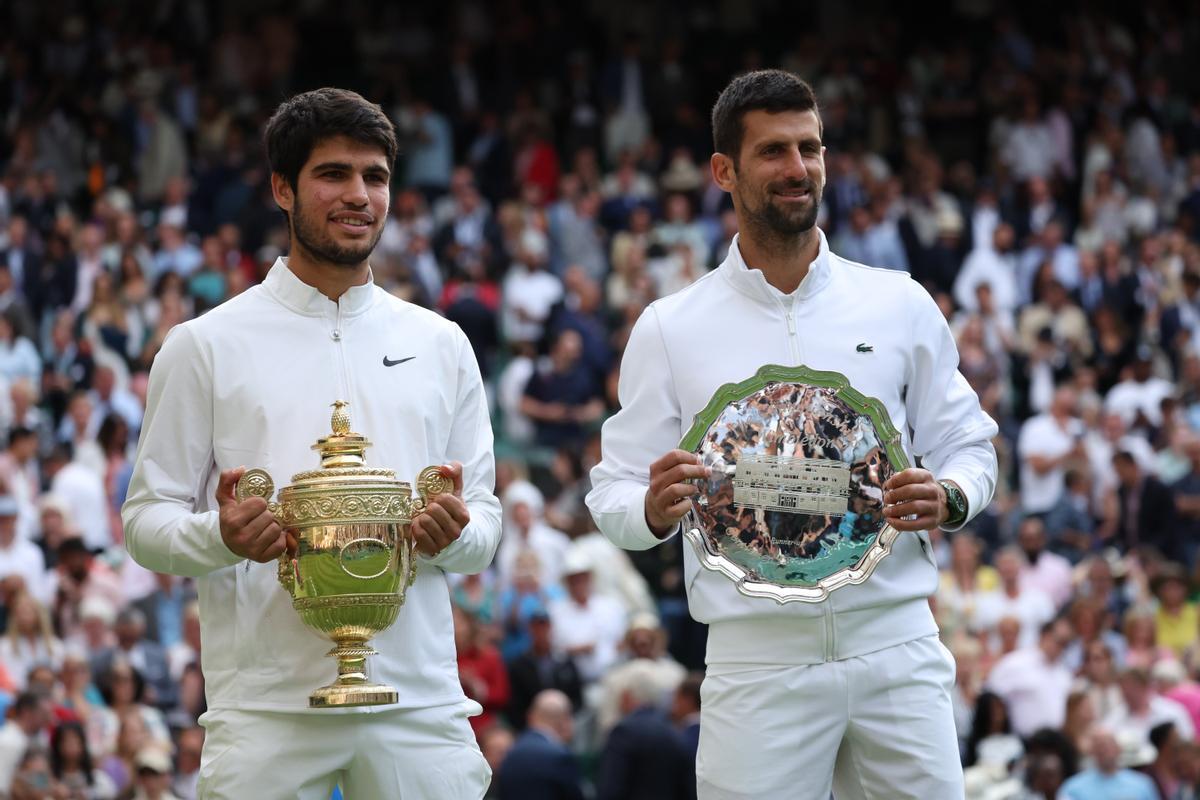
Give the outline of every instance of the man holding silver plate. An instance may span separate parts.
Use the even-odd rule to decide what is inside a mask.
[[[593,471],[588,504],[601,530],[622,548],[648,549],[681,530],[693,546],[685,550],[685,575],[691,614],[710,626],[697,769],[700,800],[798,799],[962,798],[964,789],[950,699],[955,669],[927,602],[939,579],[927,530],[957,530],[989,503],[998,470],[991,440],[998,431],[959,371],[955,343],[933,299],[908,274],[855,264],[833,254],[815,223],[825,181],[821,120],[812,88],[791,73],[768,69],[739,76],[724,90],[713,109],[713,180],[732,195],[739,227],[724,264],[689,287],[652,304],[636,323],[626,348],[619,385],[620,410],[602,429],[602,461]]]
[[[500,505],[493,494],[492,434],[480,371],[465,333],[439,315],[398,299],[374,283],[368,260],[388,219],[390,175],[398,146],[392,124],[382,110],[351,91],[320,88],[285,101],[267,124],[265,140],[275,201],[287,217],[291,235],[289,257],[278,259],[261,284],[171,331],[153,365],[139,449],[123,514],[129,554],[149,569],[198,579],[208,711],[198,793],[204,799],[327,800],[338,782],[348,798],[480,799],[491,775],[466,718],[481,708],[464,695],[457,673],[447,572],[479,572],[490,564],[499,540]],[[274,497],[274,481],[295,473],[291,482]]]

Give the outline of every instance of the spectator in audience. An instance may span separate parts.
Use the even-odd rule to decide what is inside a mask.
[[[1070,468],[1064,472],[1064,490],[1057,503],[1045,516],[1044,525],[1050,551],[1064,557],[1073,565],[1078,565],[1094,546],[1095,520],[1091,512],[1090,478],[1082,468]]]
[[[44,607],[50,601],[44,556],[41,550],[28,538],[20,536],[18,532],[19,517],[21,510],[17,500],[10,495],[0,495],[0,579],[12,575],[20,577],[29,593]]]
[[[596,594],[593,590],[592,567],[589,558],[574,550],[564,565],[564,581],[568,596],[551,604],[550,608],[554,637],[553,647],[572,656],[583,680],[589,683],[597,681],[616,662],[618,644],[626,631],[626,614],[617,601],[605,595]]]
[[[1113,543],[1123,551],[1135,551],[1144,546],[1154,547],[1161,554],[1172,560],[1180,560],[1183,556],[1181,544],[1173,538],[1175,509],[1171,491],[1155,477],[1144,472],[1132,454],[1124,450],[1113,455],[1112,463],[1118,479],[1116,491],[1116,516],[1111,534]]]
[[[694,760],[698,747],[700,728],[699,718],[701,709],[701,686],[704,676],[699,673],[689,673],[675,690],[670,709],[671,718],[676,727],[681,733],[688,756]]]
[[[601,757],[598,785],[598,800],[684,800],[697,797],[694,758],[684,743],[682,734],[673,727],[661,707],[662,697],[652,664],[640,659],[629,664],[628,679],[621,690],[619,701],[621,720],[609,733]]]
[[[1085,659],[1094,655],[1099,658],[1101,652],[1092,646],[1099,643],[1103,650],[1103,657],[1120,667],[1125,663],[1126,643],[1123,637],[1111,628],[1108,612],[1098,600],[1088,597],[1080,597],[1071,604],[1067,611],[1067,617],[1074,631],[1074,638],[1064,653],[1063,663],[1076,674],[1085,669]]]
[[[1119,766],[1122,752],[1120,743],[1110,729],[1102,728],[1094,731],[1092,749],[1096,765],[1067,780],[1062,787],[1060,797],[1064,800],[1114,800],[1119,797],[1125,797],[1131,800],[1157,800],[1158,794],[1152,780],[1144,774]]]
[[[552,645],[553,640],[552,619],[548,611],[539,608],[529,616],[530,644],[526,651],[507,664],[511,687],[511,700],[508,706],[508,718],[517,731],[524,729],[529,710],[534,700],[542,691],[551,689],[559,691],[570,700],[573,709],[578,710],[582,705],[582,683],[573,659],[566,655],[555,651]]]
[[[14,779],[22,759],[29,747],[51,722],[51,716],[48,698],[32,692],[24,692],[16,697],[7,720],[0,729],[0,792],[9,792],[12,788]]]
[[[1156,752],[1156,758],[1145,770],[1154,781],[1160,797],[1172,798],[1177,796],[1181,787],[1178,775],[1179,747],[1181,740],[1172,722],[1164,722],[1151,729],[1148,739]]]
[[[589,368],[582,360],[582,338],[576,330],[566,329],[559,333],[552,347],[548,363],[536,369],[526,386],[520,407],[521,412],[534,421],[536,443],[547,448],[576,447],[581,445],[587,433],[587,428],[600,420],[605,410],[601,388],[596,383]]]
[[[1028,514],[1046,514],[1057,504],[1063,492],[1066,466],[1073,461],[1082,461],[1085,457],[1082,441],[1084,430],[1082,423],[1076,418],[1077,396],[1074,389],[1063,385],[1054,392],[1053,400],[1047,413],[1031,418],[1022,425],[1017,447],[1021,462],[1020,484],[1022,508]]]
[[[29,672],[38,664],[49,664],[55,671],[61,666],[65,648],[60,638],[55,635],[47,610],[29,592],[21,591],[10,599],[7,631],[0,641],[0,663],[18,685],[24,685]]]
[[[116,661],[123,661],[136,670],[145,687],[145,698],[148,703],[162,709],[171,709],[177,698],[177,692],[171,678],[166,652],[160,644],[146,637],[146,621],[144,613],[139,609],[131,607],[123,610],[116,617],[114,630],[116,641],[114,646],[94,654],[92,662],[93,674],[98,681],[101,675],[108,674]]]
[[[491,770],[492,778],[488,790],[484,796],[484,800],[497,800],[500,796],[498,778],[502,766],[515,742],[513,731],[503,725],[495,725],[483,732],[479,742],[481,751]],[[194,800],[194,796],[190,798],[185,795],[181,795],[181,800]]]
[[[1078,754],[1085,756],[1090,754],[1092,732],[1099,720],[1091,696],[1085,689],[1072,689],[1067,698],[1062,732],[1072,745]]]
[[[526,730],[518,737],[502,763],[496,776],[497,796],[501,800],[583,800],[582,781],[577,758],[568,747],[573,735],[573,726],[570,700],[558,690],[548,689],[539,693],[534,699],[528,714]]]
[[[139,750],[134,761],[136,772],[135,789],[130,800],[180,800],[170,789],[173,767],[171,758],[163,748],[155,745],[148,745]]]
[[[1072,677],[1070,672],[1061,662],[1062,652],[1070,641],[1070,631],[1066,621],[1058,620],[1043,624],[1036,645],[1020,649],[997,662],[987,680],[987,687],[1003,700],[1011,713],[1013,731],[1023,737],[1042,727],[1058,728],[1063,723]]]
[[[1022,587],[1039,590],[1052,601],[1058,610],[1070,599],[1072,592],[1072,572],[1070,563],[1066,558],[1048,551],[1045,524],[1040,517],[1029,517],[1021,521],[1018,527],[1017,542],[1027,561],[1022,565],[1019,582]]]
[[[510,688],[508,674],[499,652],[495,647],[483,640],[478,620],[462,607],[455,607],[453,611],[456,650],[459,676],[466,696],[482,706],[482,712],[469,719],[477,738],[486,729],[497,722],[498,715],[510,701]]]
[[[561,578],[563,565],[571,541],[564,533],[548,525],[544,519],[544,496],[532,483],[518,479],[504,490],[503,498],[504,516],[501,542],[496,557],[495,566],[502,582],[507,586],[516,580],[517,562],[522,553],[532,553],[536,561],[537,574],[533,576],[542,586],[557,584]],[[527,561],[526,570],[531,567]]]
[[[1149,742],[1150,731],[1159,724],[1169,722],[1173,724],[1181,738],[1190,741],[1196,737],[1188,711],[1178,703],[1156,693],[1151,685],[1149,669],[1134,665],[1126,668],[1120,675],[1119,682],[1123,703],[1107,715],[1103,721],[1104,725],[1118,732],[1129,731],[1136,733],[1144,742]]]
[[[1180,565],[1168,562],[1160,567],[1152,582],[1153,593],[1159,602],[1155,614],[1156,642],[1173,651],[1176,657],[1181,658],[1194,647],[1200,634],[1200,615],[1195,604],[1188,601],[1190,589],[1185,572]]]
[[[79,722],[62,722],[54,729],[50,744],[50,768],[55,780],[87,800],[113,800],[116,796],[116,789],[111,780],[105,773],[95,769],[83,727]]]
[[[1200,730],[1200,685],[1188,677],[1187,670],[1181,662],[1173,659],[1164,659],[1155,663],[1151,669],[1151,676],[1155,691],[1162,696],[1176,702],[1186,709],[1193,724],[1193,730]]]
[[[599,702],[597,726],[602,735],[610,731],[621,717],[620,704],[625,690],[632,681],[649,682],[646,691],[658,691],[657,705],[666,707],[668,698],[672,696],[687,675],[684,668],[666,653],[666,634],[653,614],[641,612],[632,616],[623,644],[625,659],[608,670],[600,682],[601,698]]]
[[[995,632],[1001,620],[1007,617],[1014,617],[1020,624],[1018,644],[1022,647],[1029,647],[1038,641],[1039,632],[1055,615],[1054,604],[1045,593],[1030,582],[1022,580],[1022,563],[1028,564],[1026,555],[1018,547],[1008,547],[997,553],[995,560],[1000,585],[994,590],[980,595],[975,616],[975,630],[987,633]]]

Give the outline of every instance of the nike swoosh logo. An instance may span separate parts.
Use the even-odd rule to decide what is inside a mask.
[[[391,360],[384,356],[383,359],[383,365],[386,367],[391,367],[396,365],[401,364],[414,359],[416,356],[412,356],[396,360]]]

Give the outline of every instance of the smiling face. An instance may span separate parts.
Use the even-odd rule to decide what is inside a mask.
[[[821,125],[815,110],[773,113],[763,110],[751,110],[742,117],[743,136],[740,151],[735,157],[717,152],[712,159],[714,178],[720,187],[731,193],[742,230],[758,231],[769,236],[790,238],[810,231],[815,225],[825,182],[825,149],[821,143]]]
[[[277,204],[288,214],[292,237],[293,252],[300,252],[313,263],[346,268],[358,268],[364,264],[380,238],[388,211],[390,174],[386,154],[379,147],[342,136],[335,136],[321,141],[315,146],[298,176],[294,191],[283,175],[273,173],[272,184]]]

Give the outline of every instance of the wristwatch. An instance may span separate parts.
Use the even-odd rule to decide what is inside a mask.
[[[949,512],[949,516],[943,525],[953,527],[961,524],[967,519],[968,507],[967,502],[963,493],[954,483],[944,480],[937,481],[944,488],[946,495],[946,501]]]

